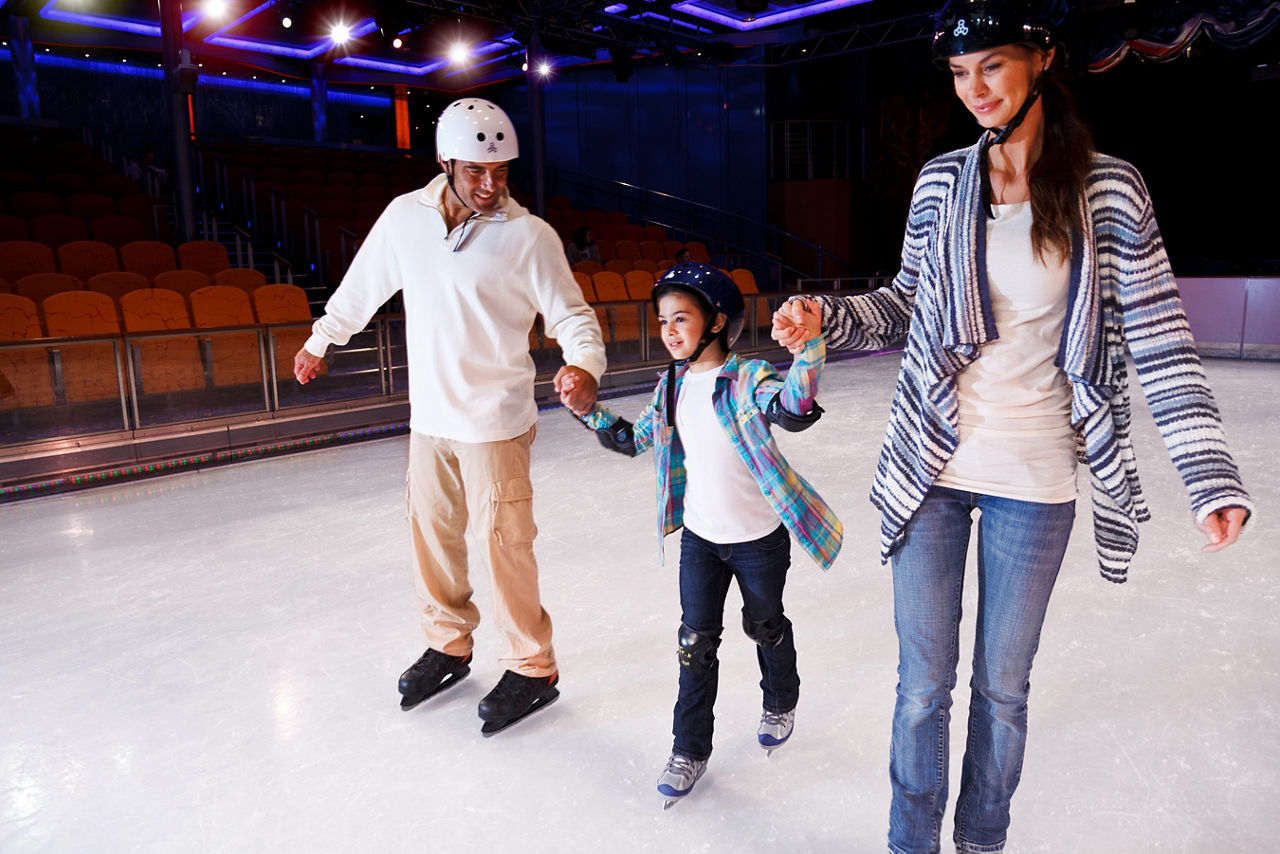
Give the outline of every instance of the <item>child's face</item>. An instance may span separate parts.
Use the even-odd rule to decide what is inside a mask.
[[[706,321],[698,301],[690,295],[677,291],[671,291],[658,299],[658,315],[660,332],[664,344],[674,359],[681,360],[689,358],[696,349],[702,337]]]

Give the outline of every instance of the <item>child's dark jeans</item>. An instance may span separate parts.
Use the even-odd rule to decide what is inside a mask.
[[[791,624],[784,615],[782,596],[790,560],[790,536],[781,523],[775,531],[755,541],[729,544],[714,544],[684,528],[681,541],[680,580],[683,632],[711,639],[718,648],[723,629],[724,606],[731,580],[736,578],[743,598],[743,627],[757,644],[764,708],[773,711],[786,711],[796,707],[800,682],[796,667],[796,655]],[[674,750],[696,759],[706,759],[712,751],[713,711],[718,685],[718,659],[713,656],[699,664],[680,667],[679,693],[674,712]]]

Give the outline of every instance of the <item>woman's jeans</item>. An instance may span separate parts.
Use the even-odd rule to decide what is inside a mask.
[[[680,564],[680,592],[682,612],[679,694],[674,710],[674,751],[696,759],[707,759],[712,752],[713,710],[718,688],[718,659],[715,654],[722,636],[724,607],[730,583],[736,577],[743,599],[743,628],[756,643],[765,710],[786,711],[796,707],[800,683],[791,624],[783,612],[782,594],[790,561],[790,536],[782,524],[774,532],[754,541],[721,545],[703,539],[686,528],[682,532]]]
[[[1020,779],[1026,739],[1029,677],[1049,599],[1073,525],[1075,503],[1045,504],[996,497],[934,486],[908,525],[904,543],[892,558],[895,621],[899,642],[899,679],[891,740],[890,772],[892,792],[888,848],[897,854],[939,851],[941,824],[947,800],[951,693],[956,683],[964,570],[974,509],[979,509],[977,558],[978,605],[968,732],[955,818],[954,842],[962,852],[1002,851],[1010,818],[1010,801]]]

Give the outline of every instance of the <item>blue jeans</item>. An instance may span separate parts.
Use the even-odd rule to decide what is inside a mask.
[[[790,560],[790,536],[782,524],[774,532],[754,541],[720,545],[703,539],[686,528],[682,532],[680,566],[680,592],[683,624],[687,629],[714,640],[714,648],[720,643],[725,602],[730,583],[736,577],[743,601],[743,627],[754,640],[765,632],[760,627],[769,626],[767,642],[757,639],[757,655],[762,677],[763,707],[774,712],[792,710],[798,701],[799,685],[792,628],[783,611],[782,595]],[[712,753],[713,711],[718,685],[718,660],[713,653],[707,666],[680,667],[679,690],[673,721],[674,751],[696,759],[706,759]]]
[[[978,606],[969,720],[953,839],[958,849],[969,852],[1002,851],[1010,818],[1010,802],[1020,778],[1025,746],[1030,673],[1048,603],[1074,522],[1075,503],[1043,504],[933,487],[907,527],[906,540],[892,558],[895,622],[899,643],[899,677],[891,740],[890,772],[892,791],[888,848],[896,854],[939,851],[941,824],[947,800],[950,714],[959,650],[958,638],[965,564],[974,509],[979,509],[977,561]]]

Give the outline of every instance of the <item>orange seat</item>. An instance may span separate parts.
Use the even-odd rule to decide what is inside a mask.
[[[691,260],[703,263],[711,263],[708,251],[704,243],[697,241],[691,241],[686,244],[686,248],[689,250]]]
[[[196,270],[179,269],[161,273],[153,278],[153,287],[171,290],[188,297],[197,290],[211,285],[211,278],[203,272]]]
[[[651,299],[654,283],[654,278],[652,274],[643,270],[633,270],[624,275],[624,281],[629,298],[635,300]]]
[[[132,217],[121,214],[111,214],[95,217],[90,223],[90,232],[92,239],[106,243],[118,248],[132,242],[144,239],[146,235],[146,230],[140,222]]]
[[[53,249],[49,246],[31,241],[7,241],[0,244],[0,277],[11,282],[15,282],[22,277],[33,273],[58,272]]]
[[[630,261],[615,259],[604,264],[604,269],[624,276],[634,268]]]
[[[70,242],[87,240],[89,236],[88,226],[82,218],[65,214],[43,214],[32,219],[29,224],[32,240],[56,248]]]
[[[674,259],[680,250],[684,248],[684,244],[673,240],[668,240],[663,243],[663,248],[664,258],[669,259]]]
[[[643,259],[631,263],[634,270],[643,270],[650,273],[656,278],[658,270],[658,262],[647,259]]]
[[[52,377],[48,352],[42,348],[23,348],[19,349],[0,349],[0,411],[52,405],[55,401]],[[0,294],[0,343],[45,337],[37,313],[36,304],[28,298],[13,294]]]
[[[131,341],[139,394],[147,395],[177,391],[199,390],[205,388],[204,373],[195,336],[178,337]],[[127,333],[191,329],[183,295],[173,291],[159,288],[148,288],[124,294],[119,300],[124,328]]]
[[[8,198],[8,207],[9,211],[29,221],[39,216],[47,214],[64,214],[65,210],[62,198],[52,193],[36,190],[12,193]]]
[[[609,339],[614,342],[639,340],[639,309],[634,306],[613,306],[605,309],[607,321],[602,321],[600,326],[609,328]],[[593,275],[592,280],[598,300],[602,302],[626,301],[630,299],[624,279],[621,275],[610,271],[603,271]]]
[[[132,291],[151,287],[151,282],[144,276],[140,274],[126,271],[119,271],[98,274],[90,278],[86,284],[89,289],[106,295],[117,303],[121,296]]]
[[[274,324],[311,322],[312,316],[305,292],[299,286],[277,283],[256,288],[252,293],[252,302],[259,323]],[[311,334],[310,325],[304,328],[269,330],[269,343],[273,352],[277,381],[285,380],[292,377],[294,357]],[[320,374],[327,372],[327,363],[322,361],[320,365]]]
[[[100,273],[118,271],[120,267],[117,251],[112,245],[100,241],[88,240],[78,240],[58,247],[57,254],[61,272],[75,276],[82,281],[86,281],[93,276]]]
[[[116,399],[120,397],[120,377],[125,376],[123,360],[117,365],[117,345],[108,341],[58,345],[65,394],[67,402]],[[42,309],[50,337],[62,337],[121,334],[115,302],[107,295],[91,291],[75,290],[54,294],[44,299]]]
[[[655,263],[662,260],[666,257],[664,248],[662,244],[656,241],[650,240],[641,240],[638,245],[641,255],[643,259],[649,260]]]
[[[13,214],[0,213],[0,242],[15,241],[28,241],[31,236],[26,220]]]
[[[221,270],[228,269],[231,265],[226,247],[217,241],[193,240],[178,245],[177,254],[180,268],[200,271],[211,277]]]
[[[618,258],[630,261],[640,260],[643,256],[637,242],[625,239],[614,242],[614,248]]]
[[[219,333],[208,337],[210,367],[214,385],[220,387],[261,382],[262,370],[258,334],[254,332],[240,333]],[[211,285],[197,290],[189,295],[193,320],[196,328],[254,325],[255,319],[247,292],[238,287],[227,285]]]
[[[82,281],[73,276],[61,273],[36,273],[27,275],[17,281],[12,287],[12,292],[30,299],[38,305],[50,295],[82,288]]]
[[[257,270],[250,268],[242,268],[232,267],[217,272],[213,277],[213,284],[234,286],[244,290],[247,294],[251,294],[258,288],[266,285],[266,278],[264,274]]]
[[[592,277],[605,269],[601,263],[591,260],[584,260],[575,263],[572,269],[576,272],[580,272]]]
[[[634,224],[626,224],[622,226],[622,239],[628,240],[638,244],[645,239],[644,231],[641,226]]]
[[[667,235],[665,230],[662,226],[654,224],[648,224],[643,227],[645,239],[655,241],[659,243],[665,243],[667,240]]]
[[[65,200],[65,204],[67,213],[87,220],[91,220],[101,216],[117,215],[119,211],[115,200],[104,194],[93,192],[72,194]]]
[[[178,269],[177,259],[173,248],[168,244],[153,240],[142,240],[126,244],[118,249],[121,262],[121,269],[143,275],[149,280],[166,271]]]

